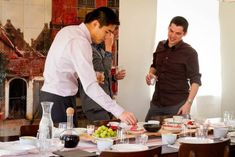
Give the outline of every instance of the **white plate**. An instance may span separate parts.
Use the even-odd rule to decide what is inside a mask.
[[[228,135],[230,137],[235,137],[235,132],[229,132]]]
[[[235,137],[230,137],[230,142],[235,143]]]
[[[226,124],[225,126],[224,122],[216,122],[218,123],[213,123],[209,125],[214,128],[217,127],[226,127]]]
[[[74,129],[79,135],[87,132],[87,129],[85,128],[74,128]]]
[[[227,134],[230,139],[231,142],[235,143],[235,132],[230,132]]]
[[[111,146],[112,150],[120,152],[128,152],[141,151],[148,150],[148,147],[143,145],[137,144],[115,144],[117,145],[113,145],[112,148]]]
[[[198,144],[211,143],[215,142],[211,139],[205,138],[191,137],[182,137],[184,138],[179,138],[177,141],[180,143],[187,143]]]

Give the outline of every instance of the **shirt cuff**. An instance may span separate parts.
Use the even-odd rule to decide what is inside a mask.
[[[112,57],[112,52],[106,51],[105,52],[105,57]]]

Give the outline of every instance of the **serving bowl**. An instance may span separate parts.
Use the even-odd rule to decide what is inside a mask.
[[[148,124],[144,124],[143,126],[146,131],[151,132],[158,132],[156,131],[160,130],[161,126],[158,124],[152,124],[146,123]]]

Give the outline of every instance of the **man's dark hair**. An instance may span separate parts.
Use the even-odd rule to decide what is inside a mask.
[[[173,23],[174,24],[177,26],[182,26],[183,27],[183,31],[186,32],[187,32],[188,28],[188,24],[189,25],[187,20],[183,17],[181,16],[177,16],[173,18],[170,23],[169,26]]]
[[[111,9],[107,7],[101,7],[99,8],[98,8],[88,13],[85,18],[84,23],[89,23],[95,20],[98,20],[100,24],[101,28],[102,26],[115,25],[120,25],[119,19],[117,14]]]

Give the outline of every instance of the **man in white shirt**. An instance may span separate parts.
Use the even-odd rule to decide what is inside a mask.
[[[64,122],[67,121],[66,112],[67,107],[76,107],[75,96],[78,89],[78,84],[77,79],[79,78],[86,94],[106,110],[112,113],[116,117],[125,122],[131,124],[135,124],[137,121],[133,113],[126,111],[107,95],[99,85],[97,82],[96,75],[93,67],[92,58],[92,51],[91,42],[98,44],[104,41],[106,35],[113,32],[120,23],[117,15],[113,11],[112,9],[105,7],[101,7],[94,10],[86,15],[84,23],[77,26],[68,26],[60,30],[56,36],[51,46],[46,59],[44,74],[44,83],[40,94],[40,101],[50,101],[54,102],[52,109],[52,119],[54,123]],[[73,120],[76,120],[75,116]]]

